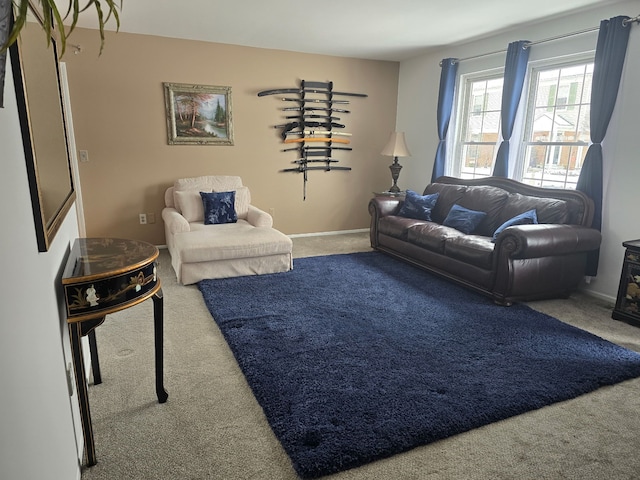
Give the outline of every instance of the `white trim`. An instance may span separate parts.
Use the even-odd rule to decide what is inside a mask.
[[[364,229],[344,230],[340,231],[320,232],[313,233],[293,234],[287,236],[290,238],[309,237],[316,236],[339,235],[343,234],[358,233],[362,233],[367,232],[370,230],[368,229]]]
[[[616,298],[612,296],[608,295],[584,288],[580,288],[579,291],[584,294],[597,299],[611,303],[611,309],[616,303]]]
[[[60,72],[60,79],[65,121],[65,129],[66,129],[72,176],[76,198],[75,203],[79,235],[81,237],[86,237],[86,229],[81,186],[74,129],[73,122],[71,105],[67,71],[65,62],[59,62]]]

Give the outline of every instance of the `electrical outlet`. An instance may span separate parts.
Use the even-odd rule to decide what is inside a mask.
[[[83,162],[87,162],[89,161],[88,152],[87,150],[81,150],[79,151],[80,161]]]
[[[139,213],[139,222],[142,226],[143,225],[147,224],[147,216],[145,213],[141,213],[140,215]]]
[[[156,220],[155,215],[155,213],[148,213],[147,216],[147,223],[150,224],[154,224]]]

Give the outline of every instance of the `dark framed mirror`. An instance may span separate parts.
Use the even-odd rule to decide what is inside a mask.
[[[59,60],[54,37],[48,46],[37,11],[32,8],[33,17],[21,32],[19,39],[10,49],[10,54],[24,149],[39,252],[47,251],[62,222],[75,200],[75,194],[67,138],[59,71]]]

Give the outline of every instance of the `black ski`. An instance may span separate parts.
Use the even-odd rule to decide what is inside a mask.
[[[329,165],[321,167],[317,167],[300,165],[300,166],[294,168],[290,168],[281,170],[283,172],[305,172],[311,170],[321,170],[325,171],[338,170],[345,170],[349,171],[352,170],[351,167],[331,166]]]
[[[301,151],[304,153],[312,153],[306,151],[313,150],[321,150],[330,151],[331,149],[338,150],[344,150],[351,151],[353,147],[330,146],[332,147],[322,146],[307,146],[303,147],[293,147],[280,150],[284,152],[289,151]]]
[[[302,127],[306,128],[308,127],[339,128],[345,128],[345,125],[333,122],[329,122],[306,121],[302,122],[290,122],[286,124],[280,125],[275,125],[274,128],[284,128],[286,132],[298,127]]]
[[[322,147],[323,150],[325,150],[325,151],[319,150],[309,151],[305,151],[301,154],[306,158],[307,157],[327,157],[331,154],[327,152],[326,153],[327,147]],[[300,149],[295,149],[298,150]]]
[[[304,119],[311,118],[316,118],[323,119],[331,121],[336,120],[340,120],[340,117],[329,116],[325,115],[315,114],[306,114],[302,115],[303,120]],[[286,119],[296,119],[300,118],[300,115],[295,115],[291,116],[285,116]]]
[[[335,163],[339,162],[339,160],[327,158],[328,159],[300,159],[290,162],[293,163],[301,164],[312,163]]]
[[[343,113],[350,113],[350,111],[348,110],[331,108],[319,107],[285,107],[287,108],[282,108],[282,111],[325,111]]]
[[[369,96],[366,94],[345,92],[333,91],[321,89],[307,88],[307,84],[304,88],[288,88],[268,90],[262,91],[257,94],[260,97],[269,95],[282,94],[298,93],[299,94],[307,93],[324,94],[328,94],[342,96],[365,97]]]
[[[294,98],[282,98],[282,101],[292,101],[304,103],[322,103],[343,104],[347,104],[351,103],[347,100],[320,99]]]

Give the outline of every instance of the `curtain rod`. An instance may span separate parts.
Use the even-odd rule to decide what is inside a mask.
[[[525,49],[535,45],[557,40],[588,33],[599,30],[600,26],[569,33],[532,42],[528,42],[525,46]],[[454,63],[459,63],[463,61],[499,54],[506,53],[508,49],[503,49],[501,50],[485,53],[458,59],[456,59]],[[636,17],[627,19],[622,22],[624,26],[635,23],[640,23],[640,15],[636,16]],[[439,65],[442,66],[442,60]]]

